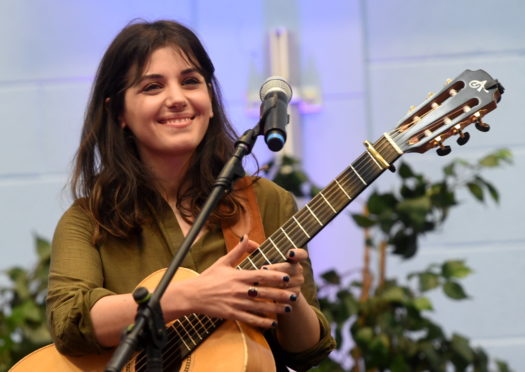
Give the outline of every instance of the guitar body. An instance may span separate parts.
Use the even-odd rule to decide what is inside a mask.
[[[200,345],[176,368],[181,372],[206,372],[210,371],[225,372],[270,372],[275,371],[275,364],[272,353],[262,333],[254,328],[235,321],[225,321]],[[111,351],[101,354],[78,357],[73,357],[60,354],[54,345],[50,344],[31,353],[14,365],[8,372],[35,372],[39,371],[68,372],[100,372],[104,370],[112,355]],[[162,277],[164,269],[153,273],[143,280],[139,285],[153,290]],[[180,267],[173,280],[178,281],[194,277],[199,274],[191,270]],[[137,360],[141,356],[136,353],[122,371],[133,372],[143,370],[136,368]]]

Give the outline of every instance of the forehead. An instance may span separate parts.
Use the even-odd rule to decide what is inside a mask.
[[[162,67],[179,68],[185,69],[190,68],[195,68],[199,71],[201,71],[199,64],[194,56],[190,56],[177,46],[163,46],[154,50],[147,56],[142,64],[138,61],[132,65],[128,74],[130,85],[133,85],[141,79],[145,75],[150,73],[154,70]]]

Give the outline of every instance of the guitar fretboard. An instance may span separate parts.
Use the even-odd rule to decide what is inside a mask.
[[[288,251],[293,248],[303,247],[381,174],[386,170],[383,165],[367,150],[335,179],[261,244],[258,249],[236,267],[241,270],[247,270],[260,269],[262,266],[286,261]],[[165,368],[169,365],[178,365],[209,335],[224,321],[204,315],[192,314],[175,321],[168,329],[168,342],[163,354]],[[403,154],[386,134],[372,145],[378,153],[389,165]],[[136,367],[138,371],[142,371],[144,367],[138,366],[138,360],[143,358],[138,357]]]

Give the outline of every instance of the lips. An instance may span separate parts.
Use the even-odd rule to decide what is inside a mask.
[[[163,125],[178,126],[182,126],[190,124],[195,117],[195,116],[186,115],[184,116],[168,117],[159,119],[158,122]]]

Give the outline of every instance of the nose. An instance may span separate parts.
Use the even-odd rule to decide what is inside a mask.
[[[184,109],[187,105],[187,100],[182,86],[174,83],[169,85],[166,91],[166,96],[165,103],[168,108],[172,108],[178,110]]]

